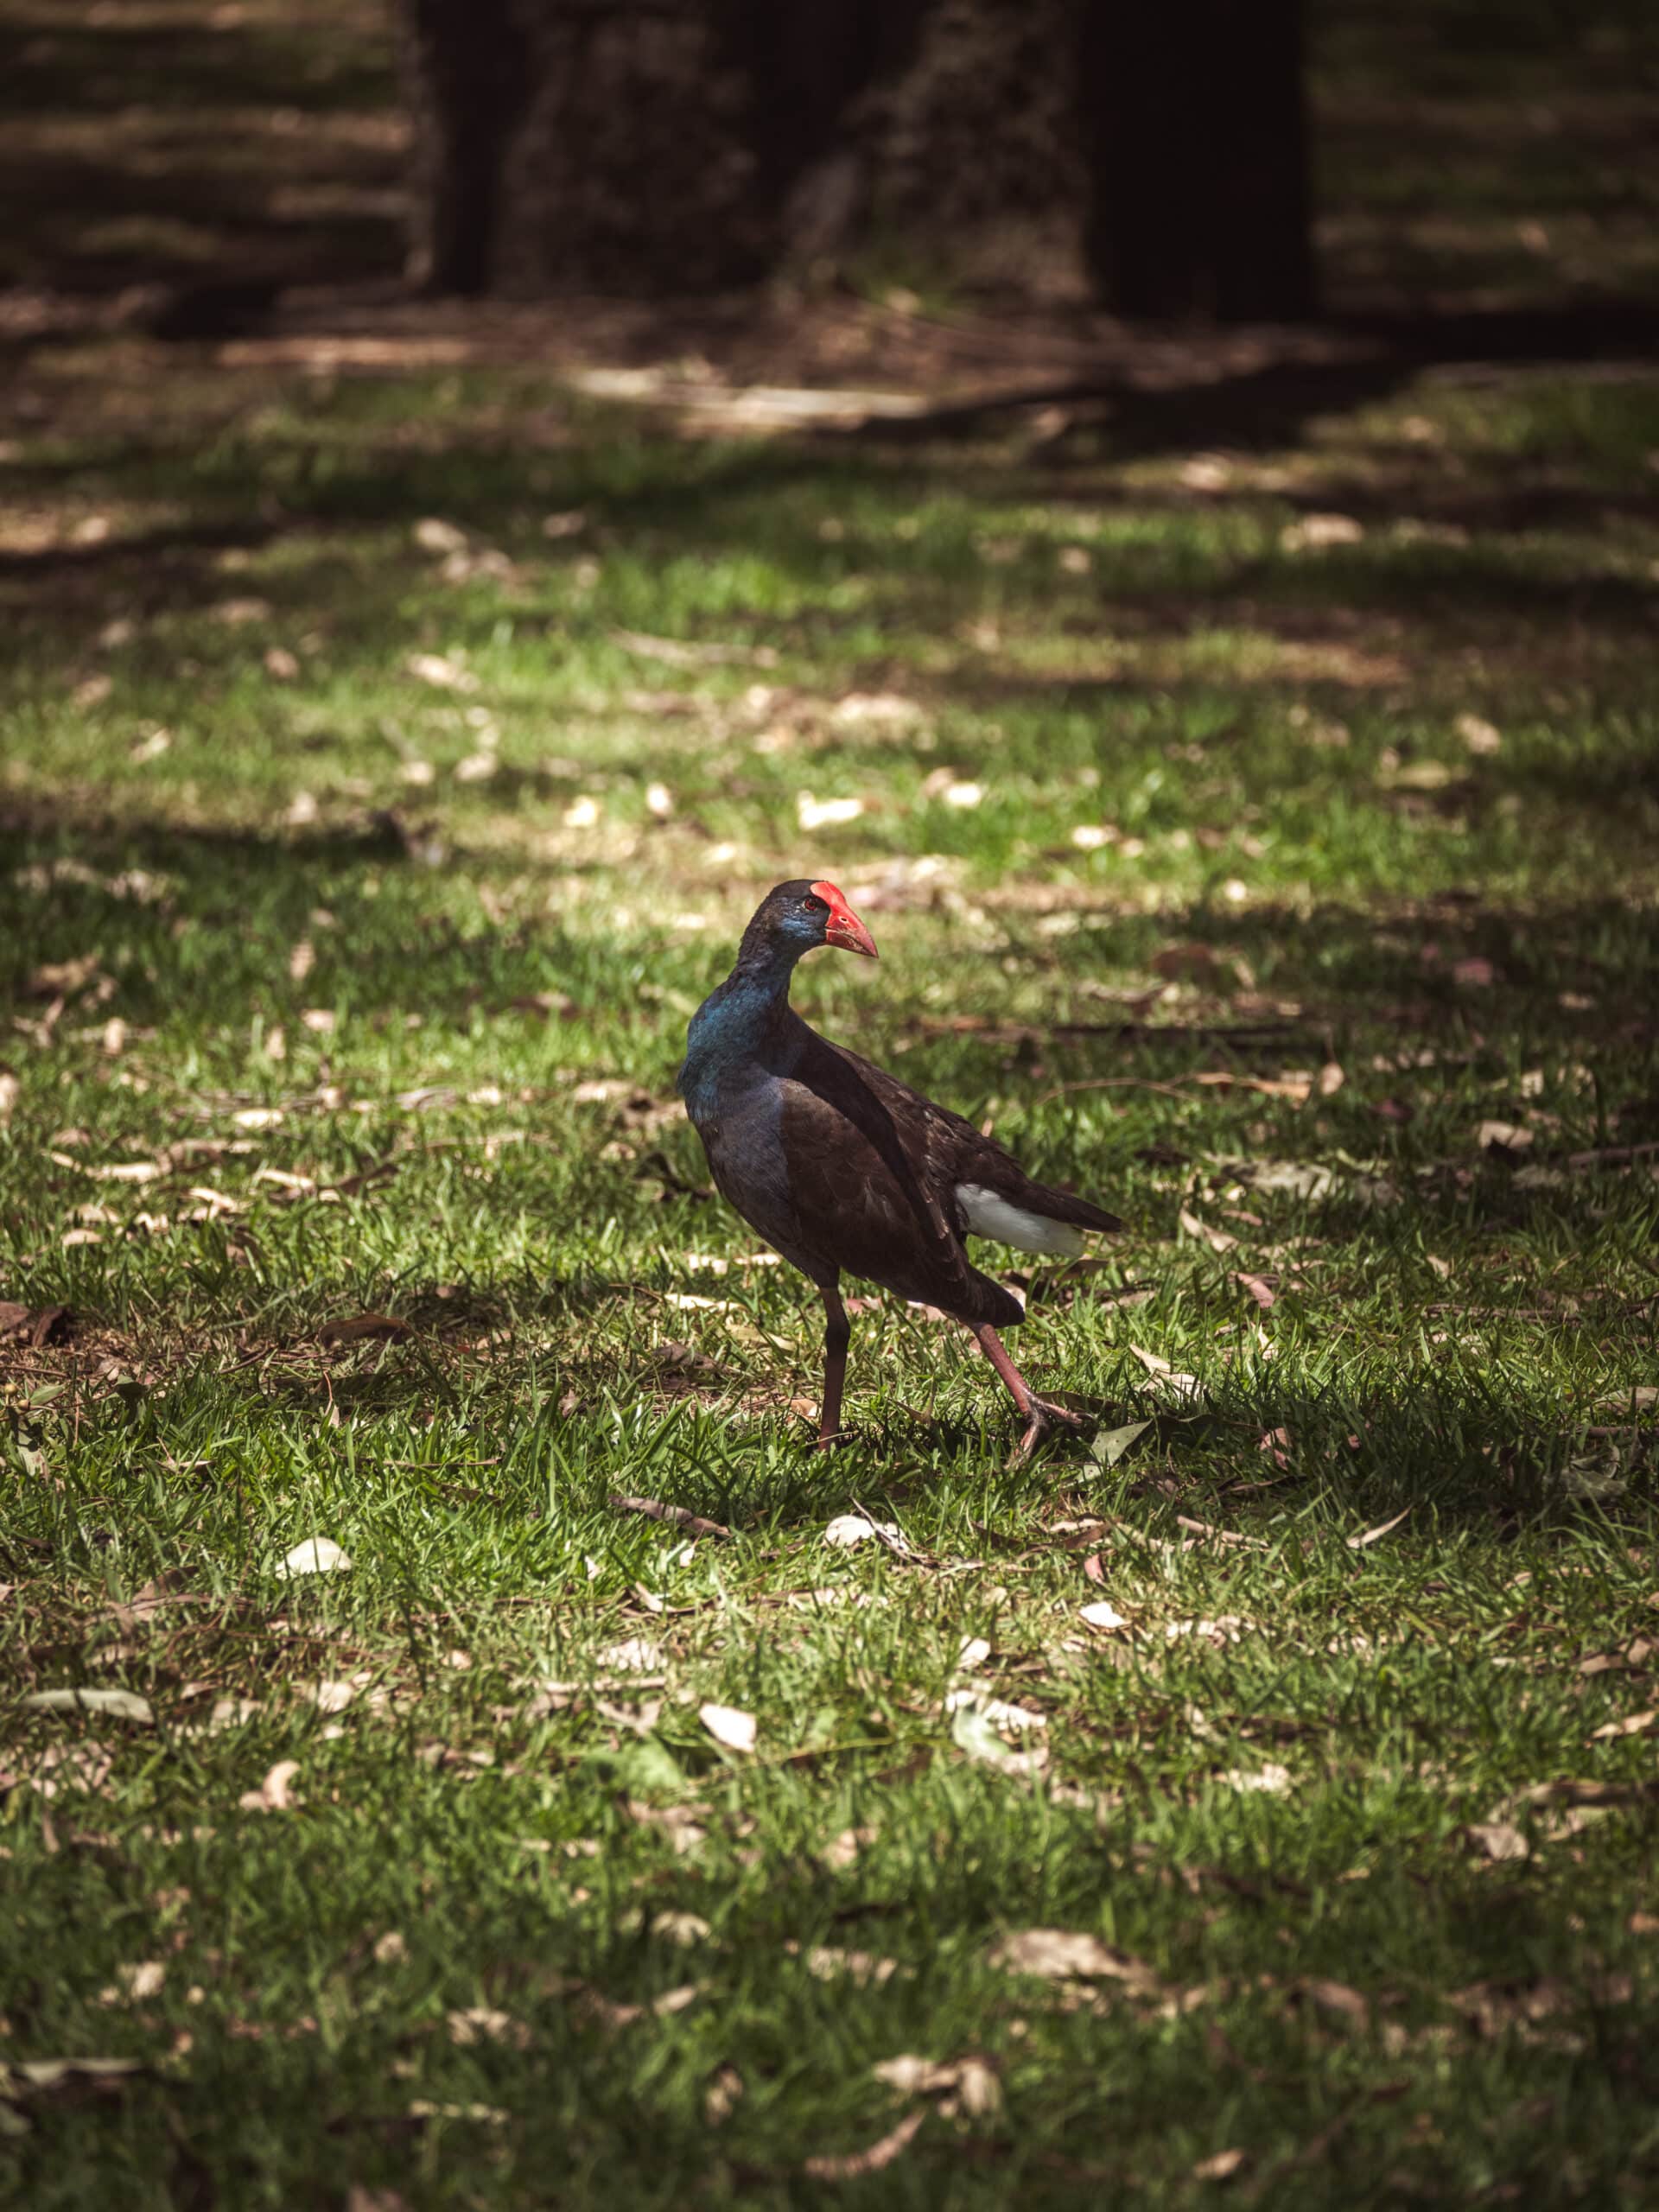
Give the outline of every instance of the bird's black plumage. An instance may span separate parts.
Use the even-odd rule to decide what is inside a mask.
[[[1089,1202],[1033,1180],[1003,1147],[871,1062],[818,1036],[788,1006],[792,968],[805,951],[827,942],[874,955],[874,945],[833,885],[800,879],[774,887],[748,925],[732,973],[693,1017],[679,1084],[720,1191],[760,1236],[819,1287],[830,1311],[832,1363],[842,1272],[943,1311],[986,1334],[1024,1318],[1020,1300],[973,1264],[965,1248],[973,1214],[1042,1234],[1045,1226],[1109,1231],[1122,1224]],[[826,1378],[826,1429],[840,1382]]]

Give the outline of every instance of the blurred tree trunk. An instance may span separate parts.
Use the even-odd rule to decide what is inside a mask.
[[[537,295],[575,287],[681,293],[859,258],[886,275],[1063,289],[1089,279],[1119,312],[1144,315],[1294,315],[1311,305],[1299,0],[400,0],[416,152],[415,273],[439,289]]]
[[[1102,302],[1126,316],[1213,316],[1223,321],[1298,319],[1313,311],[1315,291],[1311,240],[1302,0],[1084,0],[1079,68],[1079,109],[1087,177],[1084,251]]]

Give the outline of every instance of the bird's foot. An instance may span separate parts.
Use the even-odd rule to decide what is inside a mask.
[[[1009,1464],[1014,1467],[1025,1465],[1055,1427],[1077,1433],[1087,1427],[1086,1419],[1071,1408],[1032,1395],[1027,1425],[1012,1454]]]

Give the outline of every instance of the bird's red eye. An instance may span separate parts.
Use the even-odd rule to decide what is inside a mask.
[[[803,909],[809,912],[820,912],[828,911],[827,902],[814,894],[809,894],[802,902]]]

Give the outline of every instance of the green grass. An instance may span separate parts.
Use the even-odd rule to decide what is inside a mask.
[[[32,370],[47,418],[10,450],[0,981],[10,1012],[0,1295],[73,1310],[68,1341],[5,1344],[3,2062],[119,2058],[131,2075],[6,2087],[0,2173],[32,2206],[342,2203],[353,2186],[421,2204],[1200,2202],[1222,2186],[1261,2204],[1645,2203],[1655,2186],[1652,1739],[1595,1732],[1652,1703],[1656,880],[1659,385],[1521,375],[1480,393],[1429,381],[1194,486],[1190,454],[1129,454],[1086,425],[1055,453],[685,444],[594,412],[526,373],[318,384],[257,371],[144,387],[105,352],[58,351]],[[1017,1348],[1036,1377],[1140,1433],[1114,1465],[1070,1446],[1010,1471],[1011,1413],[964,1336],[884,1301],[855,1323],[849,1449],[821,1459],[794,1400],[817,1393],[815,1309],[717,1201],[670,1090],[684,1023],[769,881],[800,871],[839,879],[877,932],[882,966],[814,960],[797,982],[803,1008],[1131,1218],[1096,1269],[1039,1278]],[[899,2053],[995,2069],[995,2108],[937,2113],[880,2173],[831,2183],[806,2163],[869,2146],[917,2105],[871,2072]],[[993,1962],[1011,1931],[1088,1933],[1141,1962],[1128,1980],[1046,1983]],[[976,1759],[945,1700],[967,1685],[1043,1715],[1037,1774]],[[154,1725],[25,1708],[22,1693],[77,1684],[138,1693]],[[899,1526],[910,1553],[826,1546],[828,1522],[859,1506]],[[702,1540],[613,1509],[613,1492],[661,1499],[730,1526]],[[350,1573],[283,1582],[276,1565],[313,1533],[346,1547]],[[710,1700],[755,1716],[754,1752],[723,1751],[697,1717]],[[801,794],[862,800],[856,820],[803,832]],[[1198,1378],[1198,1402],[1162,1395],[1135,1348]],[[321,1332],[367,1312],[409,1332],[340,1345]],[[463,535],[455,581],[415,529],[435,518]],[[1298,543],[1303,516],[1363,517],[1346,543]],[[739,654],[677,665],[618,633]],[[474,689],[411,676],[414,653],[442,654]],[[286,1810],[245,1802],[294,1760]],[[1103,1634],[1079,1611],[1105,1597],[1132,1625]],[[647,1643],[643,1678],[605,1655]]]

